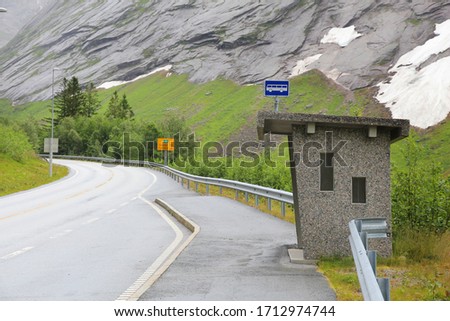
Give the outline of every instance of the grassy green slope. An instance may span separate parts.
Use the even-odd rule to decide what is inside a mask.
[[[42,101],[32,102],[16,106],[12,106],[10,101],[6,99],[0,99],[0,116],[6,117],[10,117],[17,120],[25,120],[31,117],[37,119],[43,119],[50,116],[51,101]]]
[[[36,157],[32,157],[23,162],[19,162],[4,154],[0,154],[0,196],[3,196],[12,193],[30,189],[52,182],[67,175],[68,171],[67,167],[58,166],[54,166],[53,171],[53,176],[51,179],[48,174],[48,164],[44,161]]]
[[[167,78],[165,73],[159,73],[132,83],[109,89],[99,91],[99,97],[102,102],[102,107],[99,113],[105,113],[111,94],[116,90],[121,94],[126,94],[129,102],[133,108],[137,118],[157,123],[161,121],[167,113],[173,112],[185,117],[189,126],[196,132],[197,136],[205,140],[227,140],[238,132],[246,125],[254,127],[254,123],[249,124],[259,110],[273,108],[273,99],[264,97],[262,85],[240,86],[229,80],[220,79],[202,84],[195,84],[188,81],[187,75],[172,75]],[[315,113],[319,112],[338,115],[351,113],[355,106],[345,98],[347,93],[333,85],[319,72],[313,71],[291,80],[291,96],[285,99],[281,99],[280,109],[285,111]],[[37,102],[12,107],[7,100],[0,100],[0,115],[24,120],[31,116],[40,119],[50,116],[49,106],[51,106],[51,101]]]
[[[159,124],[169,112],[185,117],[187,123],[203,141],[210,140],[228,141],[248,129],[254,130],[256,111],[263,109],[273,109],[273,98],[264,97],[262,85],[240,86],[229,80],[219,79],[202,84],[190,83],[187,75],[179,75],[173,74],[169,77],[164,71],[132,83],[98,92],[102,103],[100,114],[105,112],[112,93],[116,90],[121,94],[126,94],[129,102],[133,108],[137,118]],[[298,77],[291,79],[291,95],[280,100],[280,111],[345,115],[386,116],[386,110],[374,103],[370,93],[349,93],[328,80],[324,75],[316,71],[311,71]],[[442,163],[448,172],[450,167],[450,122],[445,122],[431,130],[420,134],[417,139],[429,150],[429,155]],[[25,120],[31,117],[41,119],[50,116],[51,101],[35,102],[12,107],[7,100],[0,100],[0,115]],[[392,157],[394,163],[402,165],[399,154],[403,142],[393,144]],[[245,138],[256,139],[256,134],[252,136]]]
[[[413,129],[411,132],[412,138],[420,144],[425,149],[419,156],[419,161],[429,162],[431,160],[441,164],[445,172],[445,176],[450,176],[450,121],[447,120],[432,128],[425,131],[422,130],[418,132]],[[405,160],[402,156],[402,150],[407,141],[401,141],[392,145],[391,159],[394,164],[400,167],[406,166]]]
[[[21,129],[16,126],[8,125],[0,123],[0,196],[36,187],[53,181],[67,175],[67,168],[58,166],[54,167],[54,174],[51,179],[48,174],[48,164],[44,161],[35,155],[26,135]]]
[[[125,93],[138,118],[143,119],[157,123],[163,119],[166,113],[174,112],[185,117],[190,127],[195,131],[197,136],[205,140],[215,140],[226,141],[246,126],[255,126],[254,122],[249,124],[259,110],[273,108],[273,99],[264,97],[262,85],[240,86],[228,80],[220,79],[202,84],[189,83],[187,75],[173,75],[167,78],[164,72],[123,86],[99,92],[104,104],[101,111],[103,113],[114,90],[118,90],[120,94]],[[313,71],[291,80],[291,96],[281,100],[280,109],[286,111],[316,113],[321,112],[338,115],[351,113],[355,107],[345,99],[346,92],[331,85],[321,73]]]
[[[420,141],[427,147],[430,152],[430,156],[438,162],[441,163],[446,171],[446,175],[450,175],[450,122],[448,118],[447,120],[443,122],[423,135],[422,136]]]

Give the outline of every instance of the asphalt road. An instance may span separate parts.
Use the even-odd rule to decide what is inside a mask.
[[[58,162],[70,167],[72,173],[66,179],[37,189],[0,198],[0,300],[115,300],[134,284],[137,279],[156,261],[162,261],[185,237],[182,229],[170,219],[155,209],[151,195],[166,188],[163,182],[157,182],[157,174],[143,168],[105,167],[100,164],[58,160]]]
[[[190,245],[181,254],[162,277],[142,296],[140,300],[160,301],[184,301],[188,300],[211,301],[315,301],[337,300],[335,294],[322,274],[318,273],[315,265],[291,264],[288,255],[288,248],[296,243],[295,229],[294,225],[269,215],[262,213],[256,209],[226,198],[215,196],[199,196],[193,192],[188,195],[165,195],[160,198],[200,226],[200,232]]]
[[[191,233],[158,208],[153,202],[157,197],[162,198],[199,226],[201,230],[161,277],[142,295],[141,300],[332,300],[336,297],[324,277],[316,271],[316,267],[290,264],[287,254],[287,247],[295,244],[295,229],[293,225],[227,198],[202,196],[184,188],[164,174],[147,169],[117,166],[107,167],[94,163],[57,160],[72,169],[69,177],[55,183],[36,189],[0,198],[0,300],[105,300],[126,299],[145,282],[144,276],[155,270],[184,244]]]

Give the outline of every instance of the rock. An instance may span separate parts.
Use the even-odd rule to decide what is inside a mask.
[[[16,0],[14,1],[0,0],[0,7],[7,8],[7,13],[0,14],[0,48],[7,44],[23,26],[33,19],[35,15],[46,11],[51,4],[57,0]]]
[[[83,84],[91,81],[96,84],[116,80],[126,81],[171,63],[174,73],[188,73],[191,81],[204,82],[221,76],[243,84],[259,82],[267,78],[288,78],[299,61],[320,54],[320,58],[308,65],[308,69],[319,69],[345,87],[352,89],[374,85],[387,75],[389,67],[402,55],[433,37],[434,25],[450,18],[450,4],[443,0],[378,1],[364,0],[312,1],[286,0],[275,1],[257,0],[242,1],[238,0],[220,1],[192,0],[136,1],[64,1],[46,0],[50,5],[31,20],[0,53],[0,95],[19,102],[49,98],[51,94],[52,67],[65,68],[65,76],[77,76]],[[343,47],[333,43],[320,43],[324,36],[333,28],[347,28],[352,26],[362,35]]]

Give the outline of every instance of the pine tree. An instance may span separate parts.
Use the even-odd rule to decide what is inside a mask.
[[[119,118],[118,116],[120,108],[119,106],[120,102],[119,101],[118,92],[116,91],[115,90],[110,100],[108,105],[108,109],[106,113],[106,116],[110,118]]]
[[[121,116],[123,117],[120,117],[124,119],[128,118],[131,119],[134,117],[134,113],[131,107],[128,102],[125,94],[124,94],[120,103]]]
[[[95,115],[100,107],[100,101],[99,101],[97,92],[93,83],[92,82],[87,85],[87,86],[85,90],[84,95],[83,103],[81,107],[80,114],[82,116],[91,117]]]
[[[72,77],[69,81],[65,77],[62,83],[62,87],[60,91],[55,95],[55,112],[57,116],[55,121],[58,123],[63,119],[67,117],[75,117],[81,114],[82,107],[84,103],[84,95],[82,91],[78,80],[76,77]]]
[[[121,100],[119,100],[119,96],[116,90],[110,100],[106,114],[107,117],[119,119],[131,119],[134,117],[134,113],[131,107],[128,102],[125,94],[123,95]]]

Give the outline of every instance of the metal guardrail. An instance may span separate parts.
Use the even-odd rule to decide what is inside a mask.
[[[366,301],[390,301],[390,286],[388,278],[377,278],[376,265],[376,251],[370,251],[368,248],[368,239],[373,238],[384,238],[388,236],[388,231],[386,219],[378,218],[371,219],[359,219],[350,221],[349,225],[350,231],[349,239],[352,251],[357,273],[363,296]]]
[[[204,177],[189,174],[158,163],[134,160],[124,160],[108,158],[94,157],[53,155],[54,158],[80,160],[100,162],[107,164],[119,164],[133,166],[146,166],[158,169],[183,185],[185,180],[187,183],[187,188],[190,189],[192,182],[195,186],[195,190],[198,191],[198,185],[203,183],[206,187],[206,193],[209,194],[209,186],[215,186],[219,187],[219,192],[222,193],[222,189],[225,188],[235,190],[235,198],[239,199],[239,192],[243,193],[248,204],[249,201],[249,195],[254,195],[255,199],[255,205],[258,206],[261,198],[267,198],[267,206],[270,211],[272,208],[272,200],[279,201],[281,205],[281,212],[283,216],[285,216],[286,210],[286,204],[293,205],[293,194],[289,192],[232,180]],[[48,157],[42,154],[41,157]]]

